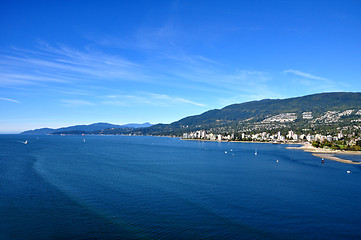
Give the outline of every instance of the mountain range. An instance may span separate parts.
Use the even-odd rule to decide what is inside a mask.
[[[132,124],[124,125],[116,125],[101,123],[75,126],[66,128],[54,129],[48,129],[46,128],[23,132],[27,134],[53,134],[66,133],[79,134],[83,133],[102,134],[130,134],[153,135],[171,135],[180,136],[185,132],[201,130],[211,131],[216,133],[238,132],[289,129],[311,129],[315,131],[330,131],[331,128],[335,131],[355,124],[361,128],[361,93],[343,92],[334,92],[332,93],[322,93],[293,98],[281,99],[267,99],[230,105],[223,108],[210,110],[198,115],[186,117],[170,124],[160,124],[152,125],[148,123],[137,125]]]
[[[340,92],[338,93],[327,93],[315,94],[301,97],[282,99],[263,99],[265,100],[247,102],[239,104],[233,104],[220,109],[211,110],[199,115],[187,117],[173,123],[171,125],[175,127],[178,127],[186,125],[195,126],[200,125],[204,126],[232,121],[243,121],[252,118],[252,122],[263,120],[271,116],[283,113],[293,113],[300,115],[305,112],[312,112],[313,117],[319,117],[327,111],[343,111],[349,109],[361,109],[361,93],[352,93]]]
[[[338,128],[350,125],[351,123],[360,125],[361,117],[361,93],[343,92],[335,92],[331,93],[320,93],[299,97],[283,99],[267,99],[230,105],[223,108],[210,110],[198,115],[186,117],[170,124],[157,124],[147,128],[131,129],[115,129],[102,131],[103,134],[138,134],[161,135],[172,135],[181,136],[181,133],[199,130],[206,130],[219,133],[269,130],[290,128],[297,129],[311,129],[315,130],[320,129]]]
[[[26,134],[41,135],[46,134],[73,133],[75,134],[80,133],[89,133],[91,132],[98,131],[106,129],[116,129],[129,128],[127,129],[143,128],[152,126],[153,125],[147,122],[142,124],[133,123],[122,125],[118,125],[107,123],[96,123],[88,125],[78,125],[60,128],[55,129],[49,128],[44,128],[26,131],[25,131],[20,134]]]

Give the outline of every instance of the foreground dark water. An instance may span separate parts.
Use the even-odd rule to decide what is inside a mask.
[[[284,149],[284,145],[244,143],[227,143],[184,141],[172,138],[113,136],[42,136],[0,135],[0,239],[355,239],[360,238],[361,220],[361,170],[359,166],[327,161],[322,165],[320,159],[302,151]],[[26,139],[29,144],[22,144]]]

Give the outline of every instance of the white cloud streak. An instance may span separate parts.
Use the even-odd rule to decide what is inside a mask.
[[[119,57],[96,52],[83,52],[73,49],[65,47],[54,48],[44,44],[35,51],[31,51],[19,49],[15,49],[11,54],[4,55],[0,55],[0,63],[2,67],[0,70],[0,86],[43,84],[59,83],[69,85],[76,83],[84,83],[93,82],[93,84],[100,79],[104,81],[131,81],[144,82],[147,77],[138,69],[142,67],[137,64]]]
[[[288,74],[292,74],[296,76],[296,78],[290,80],[293,84],[297,84],[299,87],[303,87],[305,92],[308,93],[326,92],[330,92],[345,91],[345,87],[348,88],[349,86],[344,85],[326,78],[313,75],[309,73],[306,73],[301,71],[289,69],[290,70],[285,70],[281,73]]]
[[[274,79],[269,73],[261,71],[236,69],[231,68],[200,54],[196,55],[186,54],[176,50],[169,55],[170,51],[161,51],[154,55],[149,54],[141,60],[131,61],[118,55],[111,55],[92,50],[81,51],[67,47],[61,46],[53,47],[43,42],[40,47],[33,51],[18,49],[4,55],[0,55],[0,86],[40,86],[44,90],[58,94],[60,99],[68,99],[63,95],[73,95],[75,99],[85,99],[89,102],[73,101],[62,101],[63,105],[70,106],[89,106],[98,96],[110,95],[119,92],[147,91],[145,85],[152,86],[162,86],[166,94],[148,94],[142,95],[138,94],[132,95],[123,94],[122,98],[110,99],[103,99],[103,104],[126,106],[130,104],[157,105],[162,106],[174,104],[187,104],[204,108],[205,104],[185,98],[180,92],[190,90],[190,95],[198,91],[203,98],[219,99],[236,97],[241,95],[258,96],[265,98],[273,96],[279,86],[274,85]],[[290,69],[282,72],[286,74],[292,74],[309,80],[330,81],[308,73]],[[153,37],[167,38],[166,30],[162,30]],[[172,96],[167,93],[168,89],[174,90],[178,96]],[[328,82],[330,86],[334,82]]]
[[[290,70],[284,70],[283,73],[289,73],[299,76],[306,78],[315,80],[328,81],[327,79],[320,77],[307,73],[296,70],[288,69]]]
[[[182,53],[167,54],[163,52],[149,56],[140,64],[115,55],[109,55],[91,50],[81,51],[64,46],[54,47],[43,42],[36,50],[17,49],[5,55],[0,55],[0,86],[29,86],[34,85],[46,88],[54,92],[58,89],[74,92],[74,88],[78,89],[99,88],[110,92],[115,89],[104,89],[108,86],[116,85],[121,89],[129,84],[133,84],[132,89],[123,89],[128,91],[134,89],[135,83],[139,91],[143,89],[142,84],[158,85],[164,87],[182,89],[198,90],[203,93],[210,92],[225,94],[231,94],[238,91],[255,93],[264,88],[264,84],[270,79],[267,73],[256,71],[246,71],[242,70],[230,72],[224,70],[225,66],[203,55],[189,55]],[[200,106],[203,105],[180,97],[176,100],[172,98],[173,102],[182,102]],[[160,36],[165,31],[159,31]]]
[[[16,103],[20,103],[20,101],[12,99],[6,98],[4,98],[0,97],[0,100],[13,102]]]
[[[94,105],[94,104],[90,102],[85,100],[75,99],[63,99],[61,100],[61,104],[62,106],[71,107],[77,107],[86,106],[90,106]]]
[[[179,97],[175,97],[164,94],[160,94],[141,92],[141,93],[129,95],[111,95],[104,97],[106,99],[101,103],[108,105],[126,106],[141,105],[167,106],[173,106],[179,104],[188,104],[200,107],[204,107],[207,105],[200,103],[191,100]]]
[[[204,107],[205,105],[201,103],[199,103],[186,99],[178,97],[172,97],[167,95],[161,94],[149,94],[151,98],[156,99],[158,99],[164,101],[168,101],[168,102],[177,104],[178,103],[184,103],[193,105],[201,107]]]

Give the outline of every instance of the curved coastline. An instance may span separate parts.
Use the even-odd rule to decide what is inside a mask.
[[[339,150],[323,149],[316,148],[309,144],[303,144],[303,146],[299,147],[285,147],[288,149],[292,149],[301,150],[312,153],[312,155],[317,157],[344,163],[351,164],[361,164],[361,162],[354,161],[341,158],[335,156],[335,154],[339,154],[356,155],[361,155],[361,151],[343,151]]]
[[[317,157],[348,164],[361,164],[361,162],[355,161],[350,160],[337,157],[335,154],[356,155],[361,155],[361,151],[346,151],[338,150],[326,149],[322,149],[314,147],[310,144],[304,143],[283,143],[286,144],[302,144],[302,146],[298,147],[286,147],[286,149],[290,149],[301,150],[312,153],[312,155]],[[199,139],[186,139],[180,138],[180,140],[200,141],[219,142],[227,142],[248,143],[272,143],[272,142],[240,141],[223,141]],[[276,144],[280,144],[282,143],[278,143]]]
[[[312,153],[312,155],[320,158],[323,158],[339,162],[350,164],[361,164],[361,162],[358,162],[350,160],[344,159],[337,157],[332,154],[324,154]]]

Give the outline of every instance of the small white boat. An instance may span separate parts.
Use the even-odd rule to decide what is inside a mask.
[[[351,173],[352,172],[348,170],[347,173]]]
[[[22,143],[26,144],[29,142],[27,140],[24,142]]]
[[[256,149],[254,154],[257,155],[257,151]]]

